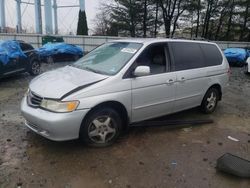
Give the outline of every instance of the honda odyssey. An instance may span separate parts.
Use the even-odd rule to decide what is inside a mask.
[[[114,142],[120,134],[123,128],[137,122],[177,112],[199,106],[204,113],[212,113],[221,99],[229,79],[229,66],[225,57],[217,45],[211,42],[168,39],[126,39],[105,43],[83,57],[74,64],[45,73],[37,77],[30,83],[29,88],[21,104],[21,111],[26,120],[26,126],[35,132],[51,140],[60,141],[81,138],[87,145],[98,146],[107,146]]]

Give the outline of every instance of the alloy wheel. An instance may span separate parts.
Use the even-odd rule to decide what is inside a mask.
[[[206,104],[207,109],[211,111],[212,110],[214,109],[212,108],[215,108],[217,100],[217,97],[215,93],[213,92],[212,91],[210,95],[207,99],[207,106]]]
[[[88,133],[89,138],[95,143],[100,144],[100,143],[103,144],[109,142],[116,134],[116,129],[114,125],[115,122],[114,121],[111,117],[107,116],[99,116],[92,121],[89,126]]]

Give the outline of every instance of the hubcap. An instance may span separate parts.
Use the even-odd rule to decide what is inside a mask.
[[[92,121],[89,127],[88,131],[88,135],[91,140],[96,143],[106,143],[112,139],[115,135],[116,134],[116,130],[114,126],[114,122],[112,118],[108,116],[100,116],[102,117],[98,117]]]
[[[40,70],[40,66],[38,62],[33,62],[32,66],[32,70],[33,74],[39,74]]]
[[[210,110],[211,110],[215,107],[216,103],[217,100],[216,95],[213,91],[211,94],[207,99],[207,109]]]

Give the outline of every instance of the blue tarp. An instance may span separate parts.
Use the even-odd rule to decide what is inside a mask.
[[[245,62],[248,56],[247,50],[242,48],[229,48],[225,50],[224,49],[224,53],[229,63],[241,63]]]
[[[0,61],[5,65],[9,63],[12,58],[14,59],[19,58],[26,57],[26,56],[22,51],[18,42],[17,41],[13,41],[9,40],[10,41],[4,41],[0,42]]]
[[[42,47],[38,49],[38,51],[41,57],[47,57],[52,55],[61,54],[69,54],[81,56],[83,55],[83,50],[78,46],[73,45],[65,43],[48,43],[42,46]]]

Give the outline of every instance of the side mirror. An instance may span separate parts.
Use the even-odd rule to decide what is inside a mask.
[[[140,66],[136,67],[136,68],[133,75],[136,77],[145,76],[150,75],[150,67],[148,66]]]

